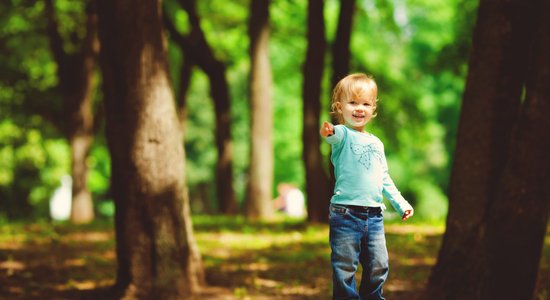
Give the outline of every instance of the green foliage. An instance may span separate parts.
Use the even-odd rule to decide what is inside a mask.
[[[114,216],[114,203],[109,194],[110,186],[111,164],[110,156],[103,137],[98,135],[95,140],[88,158],[87,162],[89,169],[87,185],[88,188],[91,193],[94,200],[94,207],[100,217],[110,218]]]
[[[86,1],[82,0],[74,1],[76,0],[53,0],[56,17],[59,26],[58,29],[64,41],[63,48],[68,53],[73,53],[79,50],[79,45],[74,41],[80,41],[86,36],[86,27],[84,25],[86,21],[86,14],[84,13],[86,8]]]
[[[0,38],[5,46],[1,47],[3,54],[0,59],[0,63],[3,67],[0,73],[0,90],[9,89],[9,85],[15,91],[26,93],[29,87],[43,91],[49,88],[55,84],[57,80],[55,74],[55,64],[52,62],[48,46],[48,41],[44,30],[46,23],[44,16],[44,5],[43,1],[38,1],[32,4],[26,3],[20,6],[15,4],[11,7],[6,8],[0,15]]]
[[[299,185],[303,183],[304,173],[301,161],[301,129],[302,123],[301,84],[302,80],[301,67],[305,51],[305,39],[299,38],[288,40],[288,36],[305,37],[305,29],[301,25],[305,20],[305,2],[280,1],[274,2],[271,8],[272,28],[270,48],[274,80],[274,94],[273,98],[274,114],[275,182],[293,182]],[[198,3],[202,27],[212,48],[214,48],[216,56],[229,66],[228,72],[232,101],[232,123],[234,166],[235,180],[234,184],[239,200],[243,198],[246,181],[249,152],[249,108],[247,83],[248,79],[248,64],[247,29],[248,6],[238,2],[213,1],[202,7],[202,2]],[[209,84],[202,72],[195,72],[188,96],[188,119],[186,133],[186,141],[188,182],[192,190],[196,184],[214,179],[213,172],[215,168],[214,129],[214,120],[213,109],[208,91]],[[171,67],[174,78],[179,78],[178,67],[177,63]],[[181,55],[174,52],[171,56],[181,65]]]
[[[386,1],[364,2],[360,4],[355,23],[355,33],[352,40],[353,69],[373,74],[379,85],[379,112],[370,129],[385,142],[390,171],[398,186],[407,199],[417,206],[417,217],[429,219],[445,217],[446,211],[446,201],[445,192],[447,188],[459,110],[461,93],[464,80],[461,74],[453,75],[451,68],[456,68],[456,63],[465,65],[465,60],[442,62],[440,52],[451,48],[458,32],[454,21],[465,14],[458,10],[459,2],[455,0],[452,4],[428,0],[411,0],[409,1]],[[461,30],[466,37],[471,36],[467,30]],[[473,15],[476,11],[470,10],[468,14]]]
[[[197,1],[197,5],[198,13],[201,18],[201,25],[209,44],[214,51],[216,57],[224,62],[231,68],[235,67],[244,60],[247,60],[248,50],[248,37],[247,33],[248,15],[248,1],[244,0],[229,1],[221,0],[211,0],[207,1]]]
[[[305,2],[291,1],[278,1],[273,3],[270,11],[271,25],[272,29],[270,47],[270,56],[272,64],[274,88],[273,98],[274,110],[274,135],[275,171],[274,178],[275,182],[274,189],[279,182],[290,182],[302,187],[305,179],[304,168],[302,161],[302,129],[303,123],[302,84],[303,80],[302,71],[302,66],[305,59],[306,43],[305,37],[307,29],[301,25],[307,22],[304,12],[307,8]],[[292,36],[303,38],[288,39]]]
[[[107,149],[102,141],[97,141],[92,148],[90,155],[87,161],[88,165],[90,169],[88,177],[88,186],[90,190],[96,197],[100,198],[106,194],[109,189],[110,184],[109,179],[111,171],[110,157],[109,153]]]
[[[216,166],[217,154],[216,148],[211,146],[216,145],[215,138],[215,119],[213,103],[209,98],[209,84],[205,75],[198,72],[194,74],[192,84],[189,90],[188,97],[186,105],[188,113],[185,128],[185,144],[187,163],[186,164],[187,181],[189,185],[194,186],[202,182],[211,182],[215,180],[213,172]]]
[[[48,200],[63,174],[68,174],[68,148],[65,142],[60,139],[60,135],[44,117],[51,117],[60,110],[59,98],[51,90],[57,84],[56,65],[52,59],[45,30],[46,22],[43,1],[13,1],[0,11],[0,48],[2,52],[0,59],[0,142],[0,153],[3,161],[0,165],[0,205],[2,213],[11,218],[31,217],[46,218],[48,210]]]
[[[34,121],[24,125],[16,124],[11,120],[7,119],[0,122],[0,178],[0,196],[3,200],[0,204],[1,209],[10,217],[44,216],[47,211],[47,201],[51,193],[58,183],[62,175],[67,173],[68,169],[68,149],[63,140],[47,139],[37,126],[42,122],[36,117]]]
[[[401,191],[418,208],[417,217],[431,219],[444,217],[446,211],[445,198],[449,177],[471,36],[477,5],[476,0],[453,0],[449,2],[430,0],[373,0],[357,2],[351,45],[351,70],[373,74],[379,85],[379,115],[368,128],[384,141],[391,173]],[[8,203],[26,203],[28,210],[44,217],[46,202],[61,176],[68,172],[69,160],[67,146],[59,136],[63,135],[46,120],[62,111],[60,98],[54,88],[57,83],[55,63],[52,58],[45,30],[46,23],[43,1],[14,1],[0,3],[0,156],[0,205],[5,207]],[[305,58],[306,40],[307,0],[277,0],[271,2],[270,11],[271,24],[270,55],[273,73],[274,143],[275,153],[274,188],[278,182],[292,182],[303,188],[305,174],[302,159],[302,66]],[[249,1],[197,0],[197,10],[202,28],[216,57],[226,64],[231,98],[234,180],[238,198],[242,200],[246,183],[250,144],[248,88],[249,64],[248,33]],[[216,160],[214,110],[210,96],[208,79],[199,68],[194,68],[187,100],[188,117],[184,142],[187,154],[186,176],[192,195],[206,185],[213,204]],[[104,138],[101,134],[96,139],[89,160],[90,171],[88,184],[101,214],[111,215],[113,206],[109,193],[110,161]],[[83,37],[84,1],[55,0],[55,6],[65,50],[69,52],[76,50],[70,37]],[[189,33],[189,17],[175,0],[166,0],[166,12],[183,34]],[[338,20],[340,0],[326,0],[325,15],[328,41],[333,41]],[[179,48],[170,43],[169,50],[170,70],[175,91],[179,89],[179,71],[184,58]],[[328,119],[331,69],[328,52],[322,95],[323,107],[321,120]],[[328,165],[328,145],[322,144],[322,149]]]

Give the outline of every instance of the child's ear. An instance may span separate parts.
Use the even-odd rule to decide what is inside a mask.
[[[341,102],[336,102],[335,105],[336,111],[341,114],[342,112],[342,107]]]

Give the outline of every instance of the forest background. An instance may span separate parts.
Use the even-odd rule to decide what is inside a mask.
[[[391,172],[402,193],[416,207],[418,219],[442,220],[446,213],[446,195],[465,74],[472,24],[475,17],[476,1],[382,1],[363,1],[357,4],[350,47],[350,71],[371,73],[378,81],[380,92],[379,115],[368,128],[385,142]],[[59,81],[56,72],[57,65],[50,49],[44,3],[40,1],[15,1],[2,7],[2,80],[0,84],[1,121],[0,126],[0,180],[1,218],[5,220],[22,217],[37,219],[48,218],[48,202],[63,175],[70,174],[70,146],[63,133],[50,119],[63,113],[61,96],[55,89]],[[271,28],[269,50],[273,73],[273,113],[274,181],[272,196],[276,196],[276,184],[282,182],[294,183],[304,191],[305,173],[302,152],[303,101],[302,97],[303,67],[306,53],[307,1],[273,1],[270,8]],[[246,24],[248,16],[247,1],[213,1],[197,2],[201,25],[215,56],[226,64],[231,101],[231,127],[233,146],[233,186],[240,204],[244,199],[250,148],[250,109],[247,85],[250,64]],[[193,212],[217,212],[215,176],[217,155],[214,105],[210,99],[208,77],[195,66],[187,96],[187,114],[185,144],[188,180]],[[100,216],[111,217],[115,208],[109,193],[110,160],[103,132],[104,124],[99,122],[87,162],[89,169],[88,187],[93,197],[94,208]],[[85,2],[80,1],[54,1],[61,35],[85,35],[84,17]],[[182,53],[176,43],[169,43],[170,68],[175,91],[179,90]],[[325,12],[328,41],[333,42],[338,21],[339,1],[326,1]],[[328,62],[322,84],[322,120],[328,120],[331,70]],[[171,10],[176,25],[183,32],[189,29],[186,13],[180,8]],[[94,113],[100,116],[102,94],[100,90],[94,93]],[[323,143],[322,148],[328,172],[328,147]],[[64,47],[73,52],[70,42],[65,42]],[[326,60],[330,63],[331,57],[327,52]]]
[[[411,266],[407,272],[398,272],[388,294],[396,298],[414,290],[418,299],[522,299],[547,297],[547,251],[544,247],[550,210],[548,170],[550,166],[548,139],[549,82],[550,23],[544,16],[550,5],[543,0],[465,0],[285,1],[281,0],[221,1],[39,1],[14,0],[0,3],[0,222],[6,225],[0,257],[8,294],[24,296],[26,278],[72,280],[58,272],[54,278],[34,274],[56,270],[58,259],[64,269],[79,264],[97,271],[94,260],[74,247],[71,230],[85,230],[77,239],[97,239],[91,228],[71,225],[93,222],[101,228],[103,255],[110,279],[93,283],[92,288],[112,286],[112,298],[187,298],[199,294],[204,282],[225,286],[242,285],[260,295],[266,287],[273,296],[289,293],[282,287],[292,281],[300,286],[292,295],[303,299],[309,287],[314,298],[326,298],[331,287],[319,266],[327,265],[326,233],[327,211],[331,183],[328,145],[320,140],[318,130],[320,122],[329,119],[329,94],[335,83],[349,72],[372,73],[379,85],[379,114],[367,128],[383,140],[392,178],[416,210],[412,226],[399,231],[393,224],[400,217],[387,210],[388,236],[405,255],[391,255],[394,265]],[[308,217],[297,222],[274,218],[273,205],[278,183],[292,183],[306,193]],[[262,276],[279,276],[275,269],[286,269],[277,256],[280,241],[271,240],[264,254],[254,246],[283,232],[293,249],[282,259],[301,269],[300,264],[316,263],[306,271],[319,275],[311,282],[297,277],[298,272],[291,272],[279,284]],[[51,222],[48,202],[67,173],[72,176],[70,223]],[[228,240],[250,248],[244,255],[227,244],[213,246],[213,239],[223,240],[227,225],[235,234]],[[80,254],[77,260],[54,256],[63,246]],[[36,245],[55,254],[46,260],[35,255]],[[70,281],[61,287],[49,285],[49,293],[71,290]],[[48,232],[44,240],[33,235],[36,229]],[[249,277],[236,281],[246,268]],[[196,246],[192,218],[200,244]],[[26,271],[25,263],[40,270]],[[304,236],[315,236],[315,241],[304,241]]]

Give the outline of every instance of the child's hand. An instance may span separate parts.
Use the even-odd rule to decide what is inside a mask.
[[[326,121],[325,121],[321,127],[320,131],[320,135],[324,137],[330,136],[330,135],[334,134],[334,126],[330,123]]]
[[[408,219],[414,215],[414,211],[412,210],[408,210],[406,211],[405,211],[402,217],[402,221],[404,221]]]

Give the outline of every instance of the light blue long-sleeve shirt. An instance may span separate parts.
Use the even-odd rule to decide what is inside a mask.
[[[337,204],[377,207],[385,208],[383,201],[383,195],[387,198],[398,213],[402,216],[405,211],[413,209],[411,205],[405,200],[395,185],[389,174],[383,143],[375,136],[369,133],[360,132],[342,125],[335,125],[334,134],[324,139],[333,146],[331,160],[334,166],[336,181],[334,192],[330,203]]]

